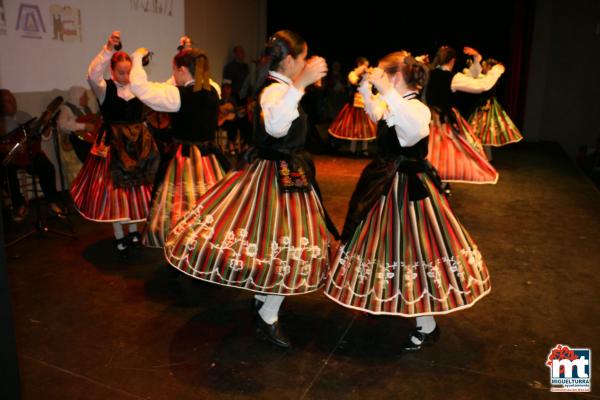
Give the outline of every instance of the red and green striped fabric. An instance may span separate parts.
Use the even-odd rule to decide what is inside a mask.
[[[355,107],[350,104],[346,104],[329,127],[329,133],[336,138],[348,140],[374,140],[377,135],[377,126],[367,115],[364,108]]]
[[[322,286],[329,263],[329,243],[321,204],[314,190],[307,192],[283,192],[278,189],[275,161],[258,160],[242,170],[231,172],[208,191],[199,201],[197,206],[178,222],[165,241],[165,256],[169,263],[183,272],[196,278],[227,286],[236,287],[263,293],[287,295],[302,294],[317,290]]]
[[[411,317],[423,315],[444,314],[469,307],[490,292],[491,286],[487,268],[476,245],[453,213],[445,197],[439,193],[430,178],[424,174],[418,174],[431,196],[414,202],[408,200],[408,183],[406,175],[397,173],[387,194],[383,195],[356,230],[351,240],[340,249],[332,265],[325,289],[325,294],[334,301],[346,307],[376,314],[385,314]]]
[[[200,197],[210,188],[225,176],[225,171],[212,153],[204,157],[197,146],[190,145],[190,153],[188,158],[181,155],[183,145],[179,145],[175,155],[168,166],[164,180],[156,192],[148,218],[148,223],[144,238],[144,245],[151,247],[163,247],[165,237],[172,228],[186,213],[195,207]]]
[[[472,144],[466,139],[472,135],[467,128],[469,124],[461,117],[457,126],[453,126],[449,121],[442,123],[437,113],[432,110],[432,120],[430,124],[429,146],[427,159],[437,170],[442,180],[450,182],[457,182],[481,184],[496,184],[499,174],[489,162],[482,149],[479,151],[478,147]]]
[[[471,125],[474,132],[484,145],[497,146],[501,146],[519,141],[523,139],[521,133],[498,102],[496,97],[492,97],[483,105],[477,108],[468,120]]]
[[[487,160],[488,160],[487,156],[483,148],[483,145],[478,137],[475,135],[471,126],[467,120],[463,118],[457,109],[452,108],[452,112],[454,116],[456,123],[454,131],[468,142],[470,146]]]
[[[145,221],[148,214],[152,189],[152,185],[141,185],[129,187],[118,187],[114,186],[110,170],[110,161],[111,155],[109,150],[106,158],[90,154],[71,185],[70,192],[76,208],[84,218],[99,222],[113,222],[117,221],[130,222],[138,222]]]

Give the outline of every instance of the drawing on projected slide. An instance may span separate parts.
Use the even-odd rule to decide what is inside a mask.
[[[82,41],[81,14],[80,10],[69,6],[64,6],[56,4],[52,4],[50,7],[50,14],[52,15],[53,29],[53,40],[57,40],[69,42]]]
[[[4,0],[0,0],[0,35],[6,35],[7,31],[6,30],[6,20],[3,1]]]
[[[42,33],[46,32],[45,26],[38,5],[26,4],[20,3],[16,28],[17,31],[21,31],[23,38],[31,38],[42,39]]]

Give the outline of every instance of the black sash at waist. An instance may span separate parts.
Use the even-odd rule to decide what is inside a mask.
[[[443,183],[437,171],[428,160],[422,159],[413,159],[401,156],[393,160],[396,165],[396,171],[407,174],[409,178],[409,185],[413,185],[409,189],[411,200],[418,200],[428,196],[427,192],[424,187],[422,182],[417,175],[419,173],[425,173],[432,180],[439,192],[443,192],[444,188]]]
[[[342,241],[347,242],[352,236],[356,228],[383,195],[387,194],[397,172],[406,176],[406,183],[408,187],[408,201],[416,201],[426,199],[430,194],[419,174],[426,174],[431,180],[439,191],[443,192],[443,184],[436,170],[427,160],[411,158],[399,155],[392,159],[377,158],[367,165],[363,171],[352,195],[342,234]],[[404,197],[398,195],[398,207],[403,208]]]

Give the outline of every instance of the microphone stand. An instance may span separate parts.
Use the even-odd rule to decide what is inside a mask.
[[[45,233],[52,233],[64,238],[73,239],[78,239],[74,234],[74,229],[71,221],[66,214],[65,217],[69,226],[71,233],[62,232],[48,227],[47,222],[47,217],[42,219],[39,195],[38,197],[36,174],[35,168],[31,168],[32,183],[34,196],[34,200],[36,205],[36,220],[34,223],[34,228],[11,241],[6,243],[6,247],[9,247],[20,242],[35,233],[39,233],[43,238]],[[61,188],[64,192],[64,179],[62,165],[60,158],[60,154],[58,151],[58,145],[56,136],[58,133],[56,122],[59,112],[57,112],[48,122],[46,125],[39,128],[39,133],[49,129],[54,136],[53,140],[57,153],[59,172],[61,180]],[[25,126],[21,127],[23,133],[23,137],[11,150],[1,163],[6,166],[10,163],[20,148],[32,138],[41,135],[36,132],[28,133]]]

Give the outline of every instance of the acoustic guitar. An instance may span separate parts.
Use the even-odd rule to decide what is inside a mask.
[[[5,165],[11,163],[21,168],[29,166],[37,154],[41,153],[41,139],[39,135],[32,135],[32,128],[37,119],[33,118],[4,135],[0,139],[0,155]],[[11,158],[5,159],[9,154],[11,154]],[[19,145],[15,150],[18,143]]]
[[[218,117],[218,126],[220,127],[227,121],[232,121],[236,119],[239,113],[244,107],[236,107],[231,103],[225,103],[220,105],[219,104]]]
[[[224,122],[228,121],[232,121],[238,118],[246,118],[251,119],[251,116],[256,105],[256,102],[252,100],[248,100],[247,104],[235,107],[232,103],[226,103],[219,105],[218,116],[218,126],[221,127]]]
[[[89,143],[94,143],[95,140],[98,133],[101,129],[103,124],[103,121],[101,116],[97,114],[87,114],[77,118],[75,122],[82,123],[89,123],[94,125],[94,128],[91,130],[80,130],[74,132],[79,138]]]

